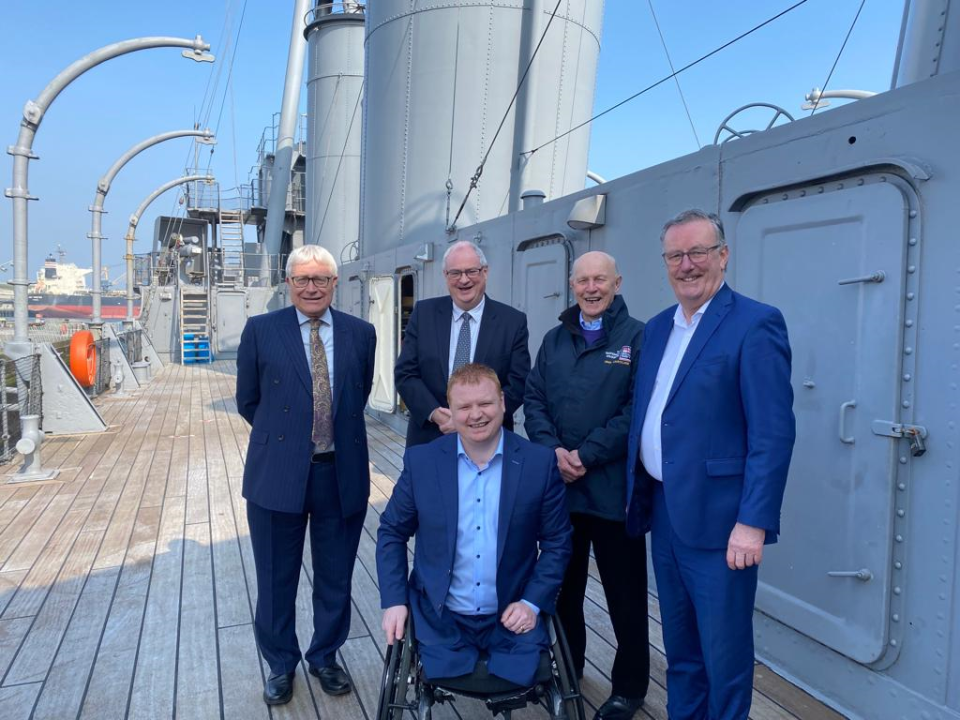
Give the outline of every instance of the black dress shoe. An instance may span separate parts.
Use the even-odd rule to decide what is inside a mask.
[[[310,673],[319,679],[322,690],[329,695],[342,695],[350,692],[352,688],[350,681],[343,669],[335,663],[325,667],[317,667],[312,665],[308,668]]]
[[[631,720],[644,703],[644,698],[629,698],[617,695],[613,695],[600,706],[593,720]]]
[[[293,683],[295,672],[286,673],[272,674],[268,677],[263,693],[263,700],[268,705],[278,705],[287,703],[291,700],[293,691]]]

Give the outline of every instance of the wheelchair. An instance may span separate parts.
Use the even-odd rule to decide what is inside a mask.
[[[430,679],[426,677],[418,656],[411,613],[408,617],[403,639],[387,647],[380,693],[377,720],[430,720],[434,704],[452,703],[460,696],[482,701],[494,716],[501,715],[504,720],[510,720],[512,712],[535,704],[545,709],[552,720],[586,720],[583,700],[565,636],[558,619],[541,613],[541,621],[545,621],[550,641],[549,651],[542,653],[534,684],[529,687],[522,687],[490,674],[486,665],[487,659],[483,652],[472,674],[454,678]]]

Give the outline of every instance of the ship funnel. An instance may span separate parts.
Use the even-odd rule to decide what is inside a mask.
[[[589,124],[553,142],[560,135],[588,119],[592,112],[604,0],[566,0],[550,20],[555,3],[538,0],[507,3],[495,1],[459,0],[423,4],[400,0],[379,0],[368,5],[366,29],[367,76],[365,92],[361,213],[361,251],[364,257],[402,245],[432,243],[445,239],[480,163],[490,152],[478,185],[470,194],[456,225],[461,227],[521,209],[521,191],[540,187],[549,200],[584,189],[590,133]],[[503,125],[496,143],[490,146],[502,120]],[[529,64],[531,69],[521,87],[520,82]]]
[[[892,88],[902,87],[937,75],[960,70],[960,0],[906,0],[892,81]]]
[[[349,261],[350,249],[356,247],[359,234],[360,202],[360,163],[364,66],[364,11],[358,3],[321,3],[308,14],[305,35],[308,42],[308,114],[306,161],[306,185],[309,191],[305,216],[305,244],[318,244],[329,250],[338,263]]]

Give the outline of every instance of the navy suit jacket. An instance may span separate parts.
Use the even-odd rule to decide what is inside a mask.
[[[781,311],[734,292],[725,284],[716,294],[701,319],[681,362],[662,416],[663,488],[671,525],[684,544],[701,549],[726,549],[730,533],[737,522],[767,530],[766,542],[774,542],[780,530],[780,511],[795,437],[790,346]],[[656,481],[646,472],[640,459],[640,435],[662,357],[673,327],[674,305],[647,323],[634,390],[634,410],[628,442],[628,529],[635,534],[649,529],[650,494]]]
[[[377,548],[377,564],[382,608],[408,604],[408,592],[422,593],[438,614],[442,613],[452,579],[458,522],[458,472],[457,435],[450,434],[428,444],[406,449],[404,467],[381,519]],[[571,550],[572,532],[566,507],[564,486],[558,474],[554,450],[533,444],[509,431],[505,431],[497,546],[497,580],[498,616],[510,603],[525,599],[549,614],[553,612]],[[413,570],[408,579],[407,540],[416,535]]]
[[[236,399],[239,413],[251,426],[243,480],[243,497],[261,507],[279,512],[298,513],[303,510],[313,448],[312,435],[313,402],[312,383],[295,307],[290,307],[250,318],[245,326],[238,351]],[[369,493],[370,479],[364,410],[372,385],[376,337],[373,325],[331,308],[333,319],[334,355],[332,407],[336,469],[343,515],[348,516],[365,509]]]
[[[395,365],[395,384],[410,413],[406,441],[407,447],[428,442],[441,436],[440,428],[429,420],[430,415],[438,406],[447,408],[446,388],[449,377],[450,339],[453,304],[449,295],[417,302],[407,325],[400,354]],[[506,408],[504,427],[512,429],[514,412],[522,405],[526,378],[530,370],[527,321],[525,314],[509,306],[486,298],[473,362],[486,364],[496,372],[504,392]]]

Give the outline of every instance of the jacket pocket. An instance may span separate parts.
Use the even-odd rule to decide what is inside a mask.
[[[745,468],[745,458],[741,457],[731,458],[708,460],[706,462],[706,471],[707,475],[712,477],[719,476],[724,476],[743,475]]]
[[[250,433],[249,442],[251,444],[258,444],[262,445],[267,444],[269,435],[267,432],[255,429],[251,429]]]

